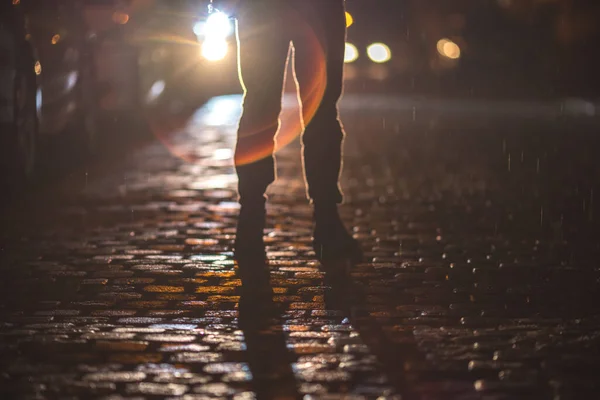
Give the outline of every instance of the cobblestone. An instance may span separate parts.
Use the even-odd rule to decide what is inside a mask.
[[[101,170],[85,181],[76,173],[52,193],[58,199],[47,205],[42,198],[7,216],[2,259],[2,299],[0,311],[0,392],[7,398],[167,398],[190,399],[220,398],[391,399],[444,399],[591,398],[597,391],[600,341],[597,201],[594,197],[600,168],[592,150],[597,141],[577,131],[566,138],[555,122],[508,121],[477,115],[471,118],[390,108],[368,108],[369,99],[348,99],[342,107],[348,132],[343,185],[347,199],[342,215],[366,250],[367,262],[351,267],[351,288],[330,280],[310,249],[311,215],[300,173],[297,142],[278,153],[279,179],[271,190],[266,241],[275,303],[283,306],[281,318],[260,332],[241,326],[238,304],[241,284],[231,255],[236,223],[235,180],[231,163],[237,108],[228,115],[217,115],[214,101],[199,111],[179,134],[138,149],[125,164]],[[295,111],[288,107],[284,124]]]

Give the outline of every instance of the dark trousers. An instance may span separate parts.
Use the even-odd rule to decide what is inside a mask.
[[[342,195],[338,183],[342,159],[342,144],[344,133],[338,117],[337,103],[342,93],[346,27],[343,0],[302,0],[292,1],[270,0],[254,0],[245,2],[238,16],[239,71],[245,90],[242,116],[239,124],[235,160],[239,183],[240,204],[246,204],[262,199],[267,188],[275,180],[275,168],[273,155],[275,134],[278,130],[282,91],[290,43],[294,45],[296,78],[299,85],[303,119],[305,128],[302,138],[305,177],[308,185],[308,195],[315,204],[325,203],[334,204],[342,202]]]

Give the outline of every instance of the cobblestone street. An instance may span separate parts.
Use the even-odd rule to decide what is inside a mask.
[[[295,399],[595,399],[600,388],[600,294],[598,192],[600,167],[598,129],[562,119],[553,105],[528,109],[516,103],[510,105],[413,103],[376,96],[347,96],[344,100],[341,113],[348,134],[342,184],[347,201],[341,207],[345,221],[365,250],[366,262],[351,267],[351,283],[328,281],[311,248],[312,210],[306,200],[297,140],[278,152],[279,179],[270,191],[266,240],[271,280],[280,316],[260,330],[241,326],[238,306],[240,282],[232,251],[238,209],[232,155],[241,99],[235,96],[212,99],[177,134],[167,136],[168,126],[149,123],[159,139],[135,149],[123,162],[87,169],[83,167],[2,216],[0,327],[0,397],[25,399],[262,398]],[[296,109],[291,101],[285,111],[284,126],[292,126]]]

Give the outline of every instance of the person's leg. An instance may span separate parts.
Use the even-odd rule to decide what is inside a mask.
[[[265,191],[275,177],[273,153],[274,147],[274,138],[279,126],[279,115],[281,111],[281,100],[286,62],[291,38],[285,36],[284,24],[280,15],[284,11],[268,7],[260,1],[242,9],[238,24],[239,74],[244,87],[243,113],[239,123],[235,159],[235,164],[239,179],[240,204],[245,204],[264,197]]]
[[[342,93],[346,29],[343,0],[330,0],[326,2],[310,1],[304,2],[299,11],[304,14],[308,29],[300,29],[294,39],[296,76],[299,84],[305,130],[302,137],[304,161],[304,169],[308,187],[308,195],[315,205],[322,204],[337,204],[342,202],[342,195],[338,183],[342,162],[342,145],[344,134],[338,115],[337,103]]]
[[[315,217],[314,248],[319,259],[346,257],[356,260],[363,258],[359,245],[346,230],[338,214],[337,205],[342,202],[342,194],[338,184],[342,163],[342,148],[344,133],[338,114],[337,103],[342,94],[346,27],[344,0],[332,0],[327,2],[308,1],[298,8],[303,13],[310,27],[309,31],[299,30],[299,34],[294,37],[296,75],[298,82],[303,109],[302,114],[305,126],[303,137],[304,170],[308,188],[308,194],[314,205]]]
[[[266,6],[267,2],[259,2],[243,7],[239,15],[238,29],[239,73],[245,90],[242,116],[240,120],[235,155],[235,165],[239,180],[238,189],[241,207],[238,223],[235,246],[236,258],[264,256],[264,246],[262,239],[265,223],[265,191],[275,178],[273,153],[274,145],[274,137],[278,129],[284,74],[290,40],[285,34],[280,16],[283,10]]]

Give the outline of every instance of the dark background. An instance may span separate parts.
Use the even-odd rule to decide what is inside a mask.
[[[432,0],[428,1],[410,0],[347,0],[347,8],[355,18],[355,24],[349,28],[349,41],[383,41],[393,47],[404,46],[405,67],[398,80],[406,88],[419,92],[434,92],[459,91],[469,93],[483,92],[490,95],[548,96],[565,95],[595,96],[600,90],[598,45],[600,34],[598,24],[600,13],[600,3],[589,0]],[[440,38],[449,38],[461,46],[461,59],[451,68],[442,68],[436,64],[437,57],[436,44]]]

